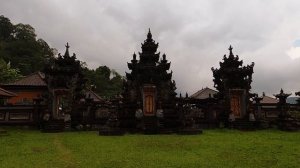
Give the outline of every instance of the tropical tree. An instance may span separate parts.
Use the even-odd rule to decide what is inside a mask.
[[[24,24],[20,23],[15,25],[12,24],[9,19],[3,16],[0,16],[0,58],[4,59],[6,62],[10,62],[11,66],[20,70],[21,75],[27,75],[37,71],[41,71],[49,60],[53,58],[56,50],[52,48],[42,39],[37,39],[37,34],[36,36],[35,30],[32,26],[28,24]]]
[[[106,66],[99,66],[99,67],[94,70],[93,70],[86,68],[84,70],[84,74],[87,80],[87,86],[91,86],[89,87],[101,96],[108,98],[112,97],[120,93],[122,89],[123,77],[118,73],[114,70]]]
[[[13,33],[14,27],[13,25],[8,18],[7,18],[2,15],[0,17],[0,38],[1,42],[3,40],[7,40],[11,38]]]
[[[15,69],[11,68],[10,63],[6,63],[3,59],[0,58],[0,83],[8,83],[16,80],[20,78],[21,76],[18,69]]]

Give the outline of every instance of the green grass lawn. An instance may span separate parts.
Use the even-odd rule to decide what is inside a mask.
[[[37,130],[33,130],[5,127],[9,134],[6,136],[0,136],[0,167],[7,168],[14,167],[27,168],[37,167],[41,168],[48,167],[95,167],[99,168],[130,167],[160,167],[164,168],[169,167],[184,167],[188,168],[197,167],[285,167],[300,167],[300,132],[295,133],[291,133],[274,130],[268,130],[248,132],[233,130],[204,130],[202,135],[130,135],[112,137],[98,136],[97,132],[75,132],[53,133],[42,133]]]

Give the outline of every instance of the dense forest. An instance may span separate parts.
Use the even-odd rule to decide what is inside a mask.
[[[2,15],[0,18],[0,83],[8,83],[18,79],[22,77],[38,71],[43,71],[44,67],[53,59],[56,57],[57,51],[55,48],[51,48],[46,41],[42,39],[37,37],[35,30],[31,25],[22,23],[14,24],[10,21],[10,19]],[[83,62],[81,67],[87,80],[86,87],[91,89],[103,97],[110,97],[115,95],[121,92],[122,84],[123,77],[118,73],[114,70],[106,66],[100,66],[95,69],[91,69]]]

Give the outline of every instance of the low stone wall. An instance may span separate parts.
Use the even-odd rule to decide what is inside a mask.
[[[12,106],[1,106],[0,109],[0,125],[32,125],[38,123],[40,116],[45,108],[44,106],[40,106],[38,107],[34,105],[16,105]]]

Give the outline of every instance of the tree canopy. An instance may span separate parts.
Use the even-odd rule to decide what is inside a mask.
[[[28,24],[24,24],[20,23],[15,25],[11,23],[9,19],[3,16],[0,16],[0,58],[7,62],[10,62],[11,66],[20,70],[21,75],[27,75],[32,73],[38,71],[42,70],[48,60],[54,57],[55,49],[51,48],[43,39],[38,39],[35,30],[32,26]]]
[[[0,33],[0,40],[3,41],[1,40],[6,40],[12,37],[14,28],[13,24],[10,21],[10,20],[2,15],[1,17],[0,15],[0,28],[1,26]]]
[[[100,96],[108,98],[121,93],[123,81],[123,77],[118,73],[114,70],[106,66],[99,66],[99,67],[95,69],[96,70],[86,68],[84,69],[84,73],[87,79],[87,86],[88,86],[94,91],[100,95]]]
[[[21,76],[18,69],[15,69],[11,68],[10,63],[6,63],[3,59],[0,58],[0,83],[8,83],[16,80],[20,78]]]

